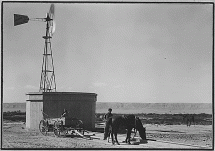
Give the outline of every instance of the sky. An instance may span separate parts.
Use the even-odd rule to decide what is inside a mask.
[[[212,35],[213,13],[213,4],[154,3],[129,3],[131,4],[116,3],[55,3],[55,13],[56,29],[51,41],[54,65],[57,92],[88,92],[97,94],[97,102],[124,102],[155,103],[212,103],[212,53],[213,39]],[[33,21],[18,26],[14,26],[14,14],[19,14],[26,15],[30,18],[45,18],[51,4],[49,3],[3,3],[3,103],[22,102],[26,102],[26,93],[31,92],[39,92],[40,80],[41,76],[43,53],[45,42],[42,36],[45,36],[46,25],[45,22]]]

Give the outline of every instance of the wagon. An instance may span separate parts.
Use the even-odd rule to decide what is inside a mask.
[[[47,114],[43,113],[44,114],[48,117],[40,121],[39,125],[39,129],[40,131],[43,135],[47,135],[49,131],[50,132],[54,132],[54,135],[58,137],[62,136],[66,136],[68,134],[74,134],[78,135],[82,137],[84,137],[84,132],[85,132],[84,128],[84,124],[83,123],[80,119],[67,117],[54,118],[50,118]]]

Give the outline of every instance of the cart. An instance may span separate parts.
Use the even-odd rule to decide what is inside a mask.
[[[56,118],[50,118],[47,114],[43,112],[44,116],[45,114],[47,118],[44,119],[40,121],[39,125],[39,129],[42,134],[46,136],[47,134],[48,136],[48,132],[54,132],[54,135],[58,137],[66,136],[67,134],[74,135],[74,134],[78,135],[82,137],[86,137],[84,135],[85,129],[84,131],[84,126],[83,122],[79,119],[75,118],[64,117]]]
[[[44,119],[40,121],[39,125],[39,129],[42,134],[46,136],[46,135],[50,134],[47,132],[53,132],[53,125],[56,120],[56,118],[50,118],[46,113],[42,112],[43,114]]]
[[[78,135],[82,137],[86,137],[84,135],[85,130],[84,129],[84,125],[82,121],[76,118],[72,118],[62,117],[63,118],[59,118],[55,119],[55,123],[54,121],[53,126],[54,135],[58,137],[64,136],[68,134],[73,135]]]

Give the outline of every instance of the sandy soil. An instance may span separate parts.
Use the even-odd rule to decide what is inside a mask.
[[[2,137],[2,148],[6,149],[9,148],[21,148],[25,149],[28,148],[32,149],[37,148],[93,148],[158,148],[156,147],[165,148],[177,148],[181,146],[181,148],[199,148],[202,146],[203,148],[212,149],[212,125],[207,126],[199,125],[188,127],[184,125],[168,125],[164,126],[164,125],[159,126],[153,125],[144,125],[146,128],[147,138],[156,141],[150,141],[146,144],[138,145],[127,145],[122,143],[119,145],[113,145],[102,139],[103,133],[95,133],[95,136],[100,138],[100,140],[98,139],[89,140],[78,137],[72,137],[61,138],[55,137],[52,132],[47,136],[42,135],[39,131],[28,131],[25,127],[25,123],[12,123],[4,122],[2,132],[3,132]],[[125,139],[125,135],[119,135],[119,140],[121,143],[123,139]]]
[[[212,140],[213,136],[212,125],[192,125],[189,127],[188,127],[185,125],[157,125],[153,125],[147,124],[149,125],[145,125],[147,134],[147,138],[152,138],[157,140],[168,141],[176,142],[181,143],[194,145],[203,146],[212,147]]]

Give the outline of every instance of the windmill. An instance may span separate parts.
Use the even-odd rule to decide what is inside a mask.
[[[56,91],[56,87],[54,69],[53,60],[51,44],[51,39],[55,31],[55,23],[54,16],[55,9],[54,4],[51,4],[49,11],[46,16],[46,18],[35,18],[29,19],[29,17],[25,15],[15,14],[14,15],[14,26],[20,25],[23,24],[28,23],[29,20],[34,21],[41,21],[46,22],[46,35],[44,36],[43,37],[45,41],[44,51],[43,56],[42,70],[41,75],[40,86],[39,91],[42,92],[51,92]]]

